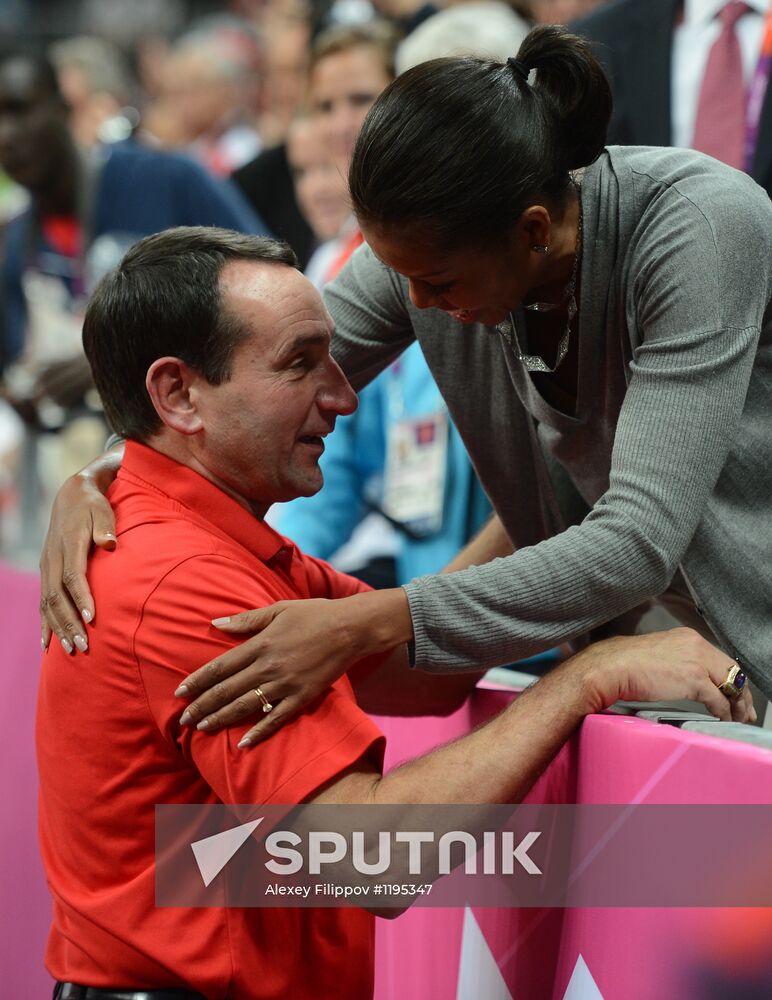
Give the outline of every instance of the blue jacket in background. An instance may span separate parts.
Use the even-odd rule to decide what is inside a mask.
[[[349,539],[354,529],[371,510],[366,499],[382,480],[386,458],[387,429],[393,417],[395,395],[399,398],[403,417],[412,419],[447,410],[417,342],[359,394],[359,407],[354,414],[338,419],[335,432],[326,439],[326,449],[320,461],[326,485],[315,496],[299,498],[281,508],[277,529],[293,540],[301,550],[320,558],[329,558]],[[491,507],[477,479],[457,430],[449,420],[447,463],[442,527],[438,532],[416,540],[399,531],[399,548],[396,558],[398,584],[442,569],[490,517]]]
[[[235,186],[214,178],[193,160],[180,155],[148,149],[130,142],[103,147],[97,152],[105,157],[96,181],[90,220],[86,220],[89,246],[100,236],[115,235],[125,248],[140,238],[174,226],[187,225],[209,225],[262,235],[271,235]],[[28,262],[31,219],[34,206],[6,224],[3,241],[2,286],[4,333],[2,344],[2,362],[8,362],[17,357],[23,349],[26,311],[21,282],[22,271]],[[51,250],[41,238],[37,251]]]

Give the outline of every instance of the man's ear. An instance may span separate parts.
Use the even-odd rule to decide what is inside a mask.
[[[204,427],[196,405],[195,386],[202,376],[178,357],[163,357],[155,361],[148,370],[146,378],[146,387],[156,412],[165,426],[183,435],[191,435],[199,432]]]

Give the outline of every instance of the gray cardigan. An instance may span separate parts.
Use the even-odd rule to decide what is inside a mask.
[[[415,633],[416,665],[429,670],[449,670],[506,663],[576,637],[665,591],[680,566],[697,606],[722,648],[745,664],[756,683],[772,698],[772,206],[766,194],[747,177],[701,155],[681,150],[613,146],[586,171],[581,185],[584,228],[579,335],[578,412],[571,418],[548,407],[497,331],[480,325],[462,326],[440,310],[417,310],[409,301],[406,281],[383,265],[362,246],[327,292],[327,303],[337,326],[333,353],[358,390],[417,338],[488,494],[516,548],[514,555],[454,574],[419,578],[406,586]],[[567,527],[562,480],[569,479],[591,510],[580,522]]]

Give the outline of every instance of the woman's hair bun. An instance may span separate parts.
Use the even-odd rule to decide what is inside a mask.
[[[563,164],[567,170],[577,169],[593,162],[603,150],[612,109],[612,97],[609,83],[603,68],[586,40],[557,25],[543,25],[535,28],[526,36],[516,56],[518,62],[529,69],[536,71],[533,87],[552,109],[558,120],[558,130]]]

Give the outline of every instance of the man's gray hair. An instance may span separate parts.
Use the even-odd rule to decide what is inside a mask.
[[[452,6],[430,17],[411,33],[398,47],[396,55],[396,69],[398,74],[432,59],[453,56],[474,56],[502,62],[517,52],[531,26],[527,20],[513,11],[509,5],[493,0],[482,0],[482,2],[468,2]]]

